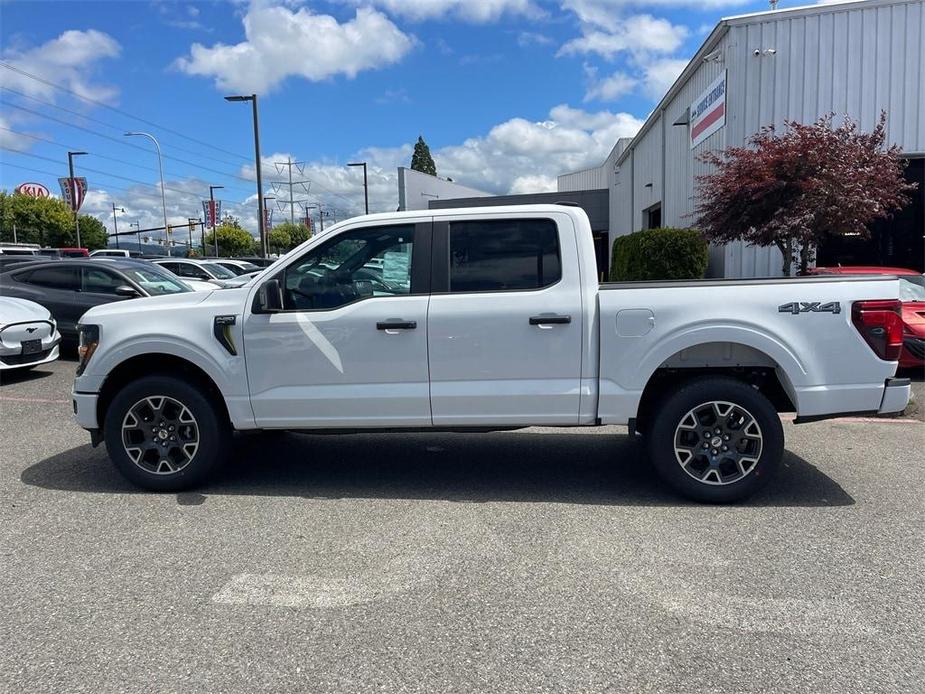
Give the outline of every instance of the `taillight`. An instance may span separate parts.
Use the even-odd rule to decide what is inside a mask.
[[[901,302],[897,300],[867,300],[854,302],[852,306],[852,322],[863,338],[874,351],[878,357],[886,361],[898,361],[902,348],[903,323],[901,315]]]

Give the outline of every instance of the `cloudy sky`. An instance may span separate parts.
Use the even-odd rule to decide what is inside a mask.
[[[37,181],[56,191],[56,177],[65,176],[67,149],[90,152],[77,160],[78,174],[88,177],[90,191],[84,209],[112,226],[111,202],[126,209],[119,222],[154,226],[161,218],[156,157],[148,140],[124,137],[125,130],[148,131],[158,137],[163,153],[170,222],[198,216],[209,185],[221,185],[226,208],[256,229],[253,144],[249,106],[224,102],[224,94],[259,93],[265,195],[273,195],[272,180],[282,178],[275,163],[289,159],[306,163],[294,178],[312,182],[296,191],[296,198],[323,204],[338,220],[362,211],[362,173],[344,166],[355,159],[370,162],[370,211],[394,210],[397,205],[396,167],[409,164],[413,141],[421,133],[429,143],[440,175],[495,193],[553,191],[558,173],[599,163],[619,137],[632,134],[721,17],[768,8],[762,0],[263,0],[252,2],[3,2],[0,26],[0,187],[10,190],[23,181]],[[276,210],[274,221],[288,216],[288,210]]]

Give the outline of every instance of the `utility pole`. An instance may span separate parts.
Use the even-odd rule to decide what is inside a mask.
[[[290,222],[294,224],[294,210],[296,205],[306,201],[294,199],[294,187],[299,184],[307,195],[310,191],[311,180],[302,180],[294,181],[292,169],[294,165],[300,176],[304,174],[304,170],[305,162],[293,162],[289,156],[285,162],[274,162],[278,174],[282,173],[284,167],[288,169],[288,178],[289,198],[281,200],[277,198],[277,205],[281,211],[284,206],[288,205],[290,209]],[[275,193],[279,194],[281,187],[286,184],[275,181],[271,183]]]
[[[365,207],[365,214],[369,215],[368,194],[367,163],[364,160],[363,162],[348,163],[348,167],[354,167],[363,166],[364,195]]]
[[[81,151],[68,151],[69,178],[68,181],[72,208],[75,226],[77,247],[82,247],[79,227],[77,198],[78,186],[74,177],[73,156],[87,155],[87,152]]]
[[[114,227],[114,233],[116,244],[116,248],[119,249],[119,242],[117,222],[117,210],[124,213],[125,212],[124,208],[116,208],[114,201],[112,207]]]

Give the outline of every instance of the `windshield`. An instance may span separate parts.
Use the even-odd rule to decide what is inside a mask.
[[[132,268],[124,270],[126,274],[144,289],[149,295],[154,296],[181,293],[192,291],[193,290],[174,277],[164,272],[147,268]]]
[[[212,274],[219,279],[230,279],[236,277],[234,273],[227,269],[215,263],[203,263],[202,265]]]
[[[909,275],[900,277],[900,300],[903,302],[925,302],[925,277]]]

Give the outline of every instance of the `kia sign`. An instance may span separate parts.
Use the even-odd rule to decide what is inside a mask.
[[[726,95],[726,70],[690,105],[690,147],[691,150],[725,125],[726,113],[725,105]]]
[[[47,187],[39,183],[31,182],[24,182],[15,188],[15,192],[24,195],[36,198],[45,198],[50,197],[50,192]]]
[[[65,177],[58,179],[64,201],[74,212],[79,211],[85,198],[87,190],[87,179],[84,177],[76,177],[72,179]],[[76,194],[72,198],[72,191]]]

